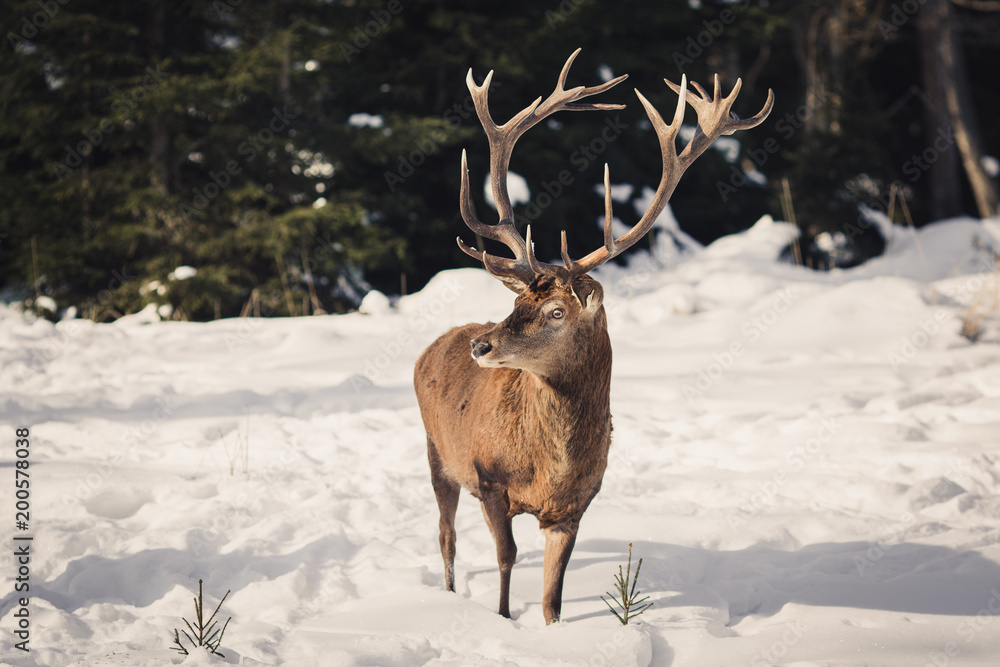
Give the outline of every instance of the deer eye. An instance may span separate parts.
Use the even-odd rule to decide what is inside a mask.
[[[565,311],[561,308],[557,308],[550,312],[550,317],[554,319],[560,319],[564,317]]]

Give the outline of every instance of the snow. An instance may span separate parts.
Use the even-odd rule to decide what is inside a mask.
[[[507,190],[511,205],[527,204],[531,202],[531,196],[530,189],[525,178],[516,172],[508,171],[507,176]],[[491,176],[487,174],[484,181],[484,196],[487,203],[495,209],[496,205],[493,195],[491,183]]]
[[[384,124],[384,120],[383,116],[376,114],[370,114],[362,112],[350,114],[347,121],[348,126],[362,128],[360,127],[381,128]],[[309,64],[317,61],[310,61],[306,64],[307,70]],[[317,66],[312,69],[318,69],[318,62]]]
[[[616,202],[627,202],[631,196],[634,189],[633,185],[625,183],[623,184],[611,184],[611,199]],[[594,191],[603,198],[605,195],[605,189],[603,183],[594,184]]]
[[[457,593],[445,593],[422,427],[411,385],[412,365],[423,347],[452,325],[506,317],[514,295],[480,269],[439,273],[422,291],[362,314],[284,319],[232,319],[208,323],[160,322],[155,309],[102,325],[80,320],[46,321],[0,304],[0,395],[8,446],[17,427],[31,428],[31,653],[16,651],[13,560],[0,567],[2,665],[179,665],[184,658],[170,649],[174,630],[192,617],[198,578],[211,608],[231,589],[220,614],[232,618],[220,650],[226,658],[192,654],[183,664],[311,665],[614,665],[655,666],[808,665],[993,665],[1000,650],[1000,330],[994,299],[1000,284],[990,252],[1000,248],[1000,221],[948,220],[916,231],[892,227],[889,254],[850,270],[816,273],[775,260],[794,232],[790,224],[763,219],[755,227],[684,254],[669,269],[638,252],[627,265],[600,268],[615,356],[612,395],[615,433],[603,487],[586,514],[567,573],[562,622],[545,628],[541,610],[543,540],[532,517],[514,520],[519,556],[513,572],[510,621],[495,614],[499,582],[492,539],[474,499],[463,493],[458,515]],[[643,562],[639,587],[656,604],[635,623],[622,627],[601,602],[631,542]],[[976,308],[982,333],[976,344],[959,335],[964,319]],[[8,549],[14,532],[9,516],[2,535]]]
[[[684,232],[673,214],[672,209],[668,202],[653,224],[652,228],[663,231],[654,238],[653,257],[662,266],[673,266],[681,257],[701,249],[701,244]],[[633,203],[636,215],[642,217],[651,205],[655,196],[655,190],[645,185],[640,195]]]
[[[615,78],[614,73],[612,69],[609,65],[603,63],[597,67],[597,73],[602,82],[606,82],[611,80],[611,79]]]
[[[59,310],[57,302],[53,298],[43,295],[37,297],[34,303],[36,308],[47,311],[51,313],[57,313]]]
[[[740,156],[741,142],[738,140],[728,136],[722,136],[715,140],[711,146],[715,150],[719,151],[727,162],[734,165]],[[681,140],[687,144],[692,140],[698,128],[697,126],[689,125],[682,125],[679,134]]]
[[[144,296],[151,292],[155,292],[161,296],[166,294],[168,290],[168,286],[163,284],[158,280],[154,280],[139,288],[139,294]]]
[[[185,265],[175,268],[168,276],[168,280],[173,281],[180,281],[187,280],[196,276],[197,274],[197,268]]]
[[[377,290],[371,290],[362,300],[358,308],[359,313],[373,315],[383,315],[389,313],[391,309],[391,303],[388,297]]]
[[[981,157],[981,163],[987,174],[992,178],[997,178],[1000,174],[1000,161],[994,156],[985,155]]]

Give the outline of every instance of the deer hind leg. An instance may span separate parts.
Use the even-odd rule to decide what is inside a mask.
[[[440,513],[439,526],[439,540],[444,566],[446,591],[455,591],[454,561],[456,550],[456,535],[454,524],[460,493],[460,485],[448,477],[444,469],[442,461],[432,440],[428,437],[428,456],[430,465],[432,484],[436,497]]]
[[[576,520],[545,527],[544,575],[543,614],[547,625],[559,620],[561,612],[562,591],[565,572],[577,535],[579,524]]]

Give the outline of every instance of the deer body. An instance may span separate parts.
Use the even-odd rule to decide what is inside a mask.
[[[610,444],[611,420],[608,400],[610,387],[611,349],[602,305],[588,331],[580,335],[586,348],[574,350],[548,373],[501,367],[480,367],[469,352],[470,341],[497,329],[497,325],[467,325],[447,332],[422,354],[416,365],[416,390],[428,435],[448,477],[481,499],[486,485],[503,485],[511,516],[525,512],[537,516],[543,528],[577,518],[599,489]]]
[[[624,79],[625,75],[591,88],[564,89],[565,79],[578,50],[566,61],[554,92],[544,101],[540,98],[505,124],[498,127],[490,117],[487,100],[492,71],[480,87],[474,83],[470,69],[467,81],[490,144],[492,189],[501,223],[492,226],[478,221],[472,209],[465,153],[462,158],[461,211],[466,224],[480,235],[506,244],[515,258],[500,258],[458,243],[464,252],[482,261],[486,269],[518,295],[512,313],[500,324],[471,324],[448,331],[426,349],[415,364],[414,384],[426,432],[432,482],[440,511],[439,534],[447,590],[454,590],[455,516],[461,487],[480,500],[485,518],[495,540],[501,577],[499,613],[509,618],[509,579],[517,552],[511,529],[511,517],[524,513],[534,514],[545,532],[543,614],[547,624],[559,619],[564,575],[583,513],[600,489],[611,442],[610,387],[612,354],[603,302],[603,288],[586,274],[631,246],[647,233],[667,202],[684,169],[721,134],[755,126],[767,117],[774,99],[770,92],[764,110],[751,119],[741,120],[729,111],[741,84],[726,98],[721,97],[717,77],[714,96],[692,83],[699,95],[689,100],[699,115],[699,128],[679,156],[674,143],[683,119],[687,89],[685,77],[679,86],[667,82],[680,96],[673,122],[668,125],[637,90],[659,140],[664,168],[654,200],[640,221],[620,238],[613,238],[609,174],[606,166],[604,246],[577,261],[568,256],[565,231],[562,238],[563,267],[539,262],[533,253],[530,226],[524,239],[516,229],[505,177],[516,138],[536,123],[559,110],[598,110],[623,108],[612,104],[582,104],[575,101],[607,90]]]
[[[442,463],[442,473],[480,499],[495,486],[502,486],[511,516],[524,513],[535,515],[543,528],[577,518],[598,490],[606,465],[611,430],[610,415],[606,405],[601,405],[600,396],[607,394],[607,382],[566,392],[554,387],[549,380],[518,369],[484,369],[477,366],[468,353],[468,335],[486,325],[475,325],[450,331],[424,353],[416,365],[422,380],[416,391],[421,405],[432,406],[425,421],[428,437]],[[442,367],[441,362],[461,356],[462,362]],[[453,419],[436,419],[435,414],[453,414]],[[497,442],[510,443],[501,449],[494,447]]]

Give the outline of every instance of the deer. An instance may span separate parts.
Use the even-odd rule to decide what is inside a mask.
[[[682,174],[719,136],[758,126],[770,113],[775,97],[770,89],[762,111],[743,120],[730,110],[742,86],[739,79],[728,96],[722,97],[717,74],[712,95],[682,75],[680,85],[664,80],[679,97],[672,122],[667,124],[649,101],[636,89],[658,139],[663,169],[654,199],[637,224],[615,239],[609,169],[605,163],[603,245],[576,261],[569,256],[566,231],[561,231],[561,265],[542,262],[535,256],[529,224],[523,237],[517,230],[507,182],[510,159],[516,140],[535,124],[559,111],[623,110],[624,104],[582,103],[578,100],[605,92],[627,78],[626,74],[592,87],[564,88],[578,49],[566,60],[553,91],[544,101],[539,97],[501,126],[492,121],[488,100],[493,71],[477,86],[470,67],[466,81],[490,147],[490,185],[500,221],[487,225],[476,217],[471,199],[466,152],[461,155],[460,212],[467,227],[478,235],[506,245],[514,258],[492,255],[457,240],[460,250],[482,263],[487,272],[517,294],[512,312],[501,323],[470,324],[448,330],[423,351],[414,367],[414,386],[426,434],[431,480],[439,510],[439,538],[446,590],[455,592],[456,512],[462,487],[480,501],[484,518],[495,542],[500,575],[499,614],[510,619],[510,578],[517,553],[511,518],[524,513],[535,515],[544,534],[542,611],[546,625],[560,620],[564,577],[584,512],[601,488],[611,442],[610,388],[612,357],[602,285],[587,274],[624,252],[645,236],[667,204]],[[699,122],[692,138],[678,155],[676,141],[688,104],[694,108]]]

